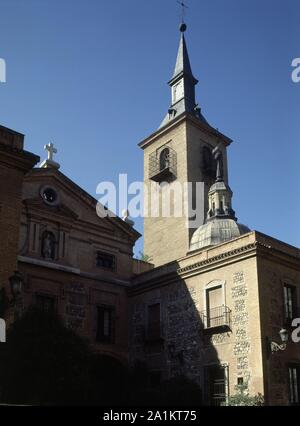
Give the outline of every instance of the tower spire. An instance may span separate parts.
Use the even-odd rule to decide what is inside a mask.
[[[194,76],[192,72],[189,56],[184,33],[186,32],[187,26],[182,20],[179,29],[181,34],[179,44],[175,67],[171,80],[168,83],[171,89],[171,105],[168,110],[168,113],[160,126],[161,127],[165,126],[171,121],[183,113],[188,113],[198,118],[202,121],[206,122],[205,118],[201,115],[201,110],[196,103],[195,96],[195,87],[198,81]]]
[[[171,86],[174,80],[176,80],[183,76],[190,79],[195,85],[199,82],[195,79],[192,73],[188,52],[185,39],[184,32],[186,31],[187,27],[185,23],[181,23],[180,28],[181,36],[180,40],[179,45],[176,62],[172,78],[171,79],[168,84]]]

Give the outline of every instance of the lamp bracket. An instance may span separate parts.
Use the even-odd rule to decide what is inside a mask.
[[[287,345],[286,343],[279,344],[276,342],[272,341],[271,344],[271,352],[273,353],[279,351],[284,351],[286,349]]]

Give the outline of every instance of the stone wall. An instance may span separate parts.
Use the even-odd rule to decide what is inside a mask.
[[[259,310],[256,262],[256,258],[248,258],[231,264],[227,264],[213,270],[201,271],[185,278],[178,277],[177,282],[151,290],[141,292],[130,299],[131,313],[131,322],[130,326],[131,334],[131,360],[142,359],[148,363],[150,370],[161,370],[165,379],[182,373],[191,378],[205,388],[205,367],[214,364],[226,366],[228,371],[228,384],[231,394],[236,392],[237,379],[241,376],[248,385],[251,394],[263,392],[262,358],[259,319]],[[213,283],[221,283],[224,287],[225,304],[230,310],[230,328],[208,332],[204,327],[202,312],[205,311],[205,288]],[[154,365],[145,340],[146,318],[147,306],[154,300],[160,301],[162,313],[163,342],[161,346]]]
[[[300,348],[299,343],[294,343],[291,339],[292,328],[289,328],[284,322],[284,309],[283,288],[284,284],[292,285],[297,288],[298,308],[300,305],[300,263],[293,265],[286,262],[287,259],[265,258],[261,257],[258,262],[260,298],[263,302],[261,305],[262,330],[262,334],[265,339],[266,344],[272,340],[278,343],[281,343],[279,332],[281,328],[286,328],[289,333],[289,342],[285,351],[280,351],[270,354],[270,348],[265,347],[264,366],[265,385],[268,401],[270,405],[289,405],[289,399],[288,367],[292,363],[300,364]]]

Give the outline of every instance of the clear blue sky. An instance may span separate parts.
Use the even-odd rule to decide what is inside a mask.
[[[116,180],[120,172],[128,172],[130,181],[141,180],[143,175],[143,154],[136,144],[157,128],[170,104],[170,92],[167,83],[173,70],[178,46],[179,7],[176,0],[0,0],[0,57],[7,61],[7,84],[0,84],[0,123],[26,134],[26,148],[44,157],[43,144],[53,141],[59,149],[58,159],[64,173],[94,196],[97,183],[104,180]],[[300,0],[186,0],[189,7],[186,19],[188,26],[186,36],[193,72],[198,79],[197,98],[205,116],[211,124],[234,140],[229,150],[230,185],[234,193],[233,203],[240,221],[255,229],[300,247],[299,163],[300,159],[300,83],[296,84],[291,81],[291,60],[300,56]],[[137,228],[142,232],[142,220],[137,220]],[[141,241],[136,250],[141,249]]]

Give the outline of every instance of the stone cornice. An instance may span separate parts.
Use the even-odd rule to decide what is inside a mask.
[[[15,168],[25,173],[26,173],[33,168],[35,164],[39,161],[39,157],[36,155],[27,151],[21,150],[15,147],[12,147],[6,144],[0,143],[0,149],[1,157],[0,162],[5,165],[9,167]]]
[[[262,257],[271,260],[275,258],[276,258],[276,262],[291,267],[300,271],[300,250],[299,252],[299,256],[295,256],[270,245],[265,244],[261,242],[257,242],[257,250],[258,254]]]
[[[59,272],[62,272],[99,282],[100,283],[107,283],[112,284],[123,287],[130,287],[130,281],[128,280],[121,279],[117,277],[110,277],[99,274],[92,273],[85,271],[80,270],[79,268],[75,268],[67,265],[60,264],[55,262],[51,262],[40,259],[33,258],[25,256],[18,256],[18,262],[25,264],[42,268],[45,270],[51,270]]]
[[[242,257],[247,257],[255,255],[257,244],[256,242],[225,252],[221,253],[220,254],[204,260],[190,264],[182,268],[177,268],[177,262],[170,263],[167,268],[163,266],[158,269],[160,270],[156,272],[156,268],[150,271],[144,273],[136,277],[133,281],[133,285],[130,290],[130,293],[140,292],[153,287],[170,284],[170,283],[180,279],[184,279],[203,271],[223,266],[225,264],[235,262]]]
[[[196,270],[205,266],[217,263],[226,259],[232,258],[238,256],[247,252],[255,250],[257,247],[257,242],[255,242],[226,252],[220,253],[220,254],[204,260],[182,268],[179,268],[177,271],[179,275],[192,271],[196,269]]]
[[[300,258],[277,248],[271,245],[255,239],[255,241],[230,250],[225,251],[216,255],[188,265],[180,268],[177,261],[171,263],[149,271],[137,276],[133,281],[133,285],[129,291],[130,296],[159,286],[166,285],[181,279],[185,279],[194,275],[225,266],[232,263],[255,256],[259,256],[265,258],[272,259],[291,267],[300,270]],[[256,233],[258,237],[263,234]]]
[[[232,140],[226,136],[209,125],[192,116],[192,115],[185,112],[181,114],[175,119],[162,128],[159,129],[153,133],[148,137],[139,143],[138,146],[143,149],[147,147],[153,143],[153,142],[167,133],[173,128],[179,125],[183,122],[189,120],[194,125],[199,128],[206,133],[213,134],[224,142],[226,146],[231,144]]]

